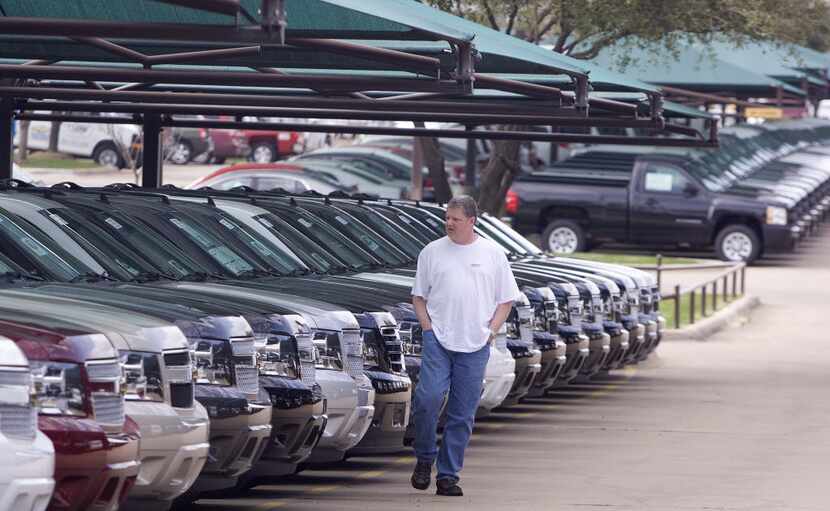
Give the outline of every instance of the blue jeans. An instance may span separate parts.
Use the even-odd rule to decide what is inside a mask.
[[[425,331],[423,335],[422,362],[413,404],[414,408],[415,433],[414,450],[418,460],[431,463],[437,458],[438,479],[457,479],[463,465],[464,452],[472,432],[476,411],[479,403],[485,370],[489,357],[489,344],[476,352],[468,353],[448,351],[440,344],[432,331]],[[437,425],[443,399],[449,390],[447,416],[440,452],[437,446]]]

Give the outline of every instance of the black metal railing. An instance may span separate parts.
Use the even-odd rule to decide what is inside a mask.
[[[724,304],[744,295],[746,290],[746,263],[740,263],[728,264],[727,269],[704,281],[689,287],[684,288],[679,285],[674,286],[674,294],[661,296],[663,302],[674,301],[674,328],[679,328],[681,324],[681,312],[683,296],[688,294],[689,298],[688,305],[689,309],[688,324],[693,324],[698,318],[697,303],[700,295],[700,317],[704,318],[718,309],[719,300],[723,300]]]

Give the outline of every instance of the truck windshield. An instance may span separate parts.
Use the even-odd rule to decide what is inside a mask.
[[[6,255],[31,271],[61,281],[71,281],[87,273],[94,271],[70,255],[64,253],[34,227],[28,224],[22,219],[0,212],[0,235],[4,239],[0,249]]]
[[[213,260],[233,275],[239,276],[247,272],[252,272],[256,269],[240,254],[199,224],[183,215],[167,214],[162,217],[177,229],[188,239],[209,255]]]
[[[423,245],[406,232],[402,231],[397,224],[391,223],[383,216],[373,209],[371,210],[362,206],[353,204],[344,203],[338,204],[338,208],[343,209],[361,222],[366,225],[391,242],[397,248],[406,254],[413,263],[416,260]]]
[[[340,271],[347,271],[347,266],[338,261],[319,245],[305,236],[282,219],[271,213],[266,213],[254,217],[254,219],[289,247],[295,255],[301,259],[306,265],[318,272],[325,273],[333,270]]]

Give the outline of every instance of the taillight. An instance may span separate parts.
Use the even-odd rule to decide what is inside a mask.
[[[433,181],[431,177],[425,177],[423,180],[423,187],[426,188],[433,188]]]
[[[510,215],[516,215],[518,210],[520,201],[518,196],[513,190],[508,190],[505,200],[505,212]]]
[[[208,136],[208,131],[206,130],[207,129],[201,128],[199,130],[199,137],[202,139],[206,139]]]

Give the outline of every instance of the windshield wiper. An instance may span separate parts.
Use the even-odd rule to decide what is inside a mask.
[[[271,272],[259,269],[251,269],[240,272],[236,276],[239,278],[248,279],[252,278],[267,277],[272,277],[276,275]],[[288,275],[287,273],[283,275]]]
[[[143,283],[158,281],[163,280],[176,280],[175,277],[165,274],[158,272],[145,271],[138,274],[133,278],[134,282]]]
[[[16,280],[24,280],[41,281],[45,281],[45,278],[28,273],[24,273],[13,271],[6,272],[0,273],[0,277],[7,279],[11,281]]]
[[[220,280],[226,278],[219,274],[215,273],[199,271],[194,271],[183,276],[178,280],[189,281],[205,281],[209,279],[215,279]]]
[[[78,283],[82,282],[87,283],[92,283],[104,281],[113,281],[117,280],[103,274],[99,274],[91,272],[86,272],[88,273],[81,274],[73,278],[68,282],[73,283]]]

